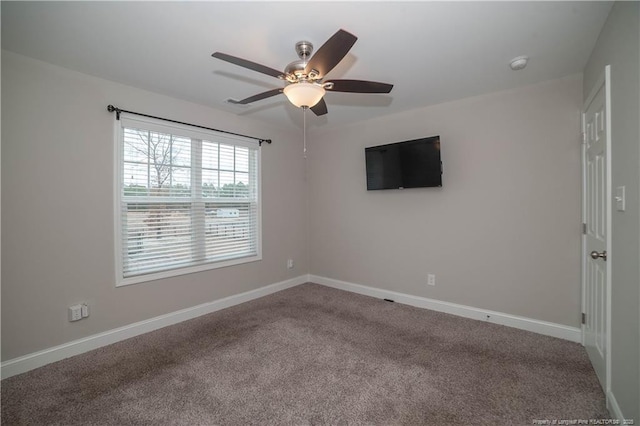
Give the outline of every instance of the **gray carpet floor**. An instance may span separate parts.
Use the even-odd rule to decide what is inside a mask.
[[[70,358],[2,381],[2,425],[163,425],[310,424],[443,425],[531,425],[535,419],[609,419],[604,396],[583,347],[575,343],[492,324],[402,305],[312,284],[305,284],[253,301],[191,320]]]

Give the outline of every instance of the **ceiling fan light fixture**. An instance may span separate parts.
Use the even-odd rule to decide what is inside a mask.
[[[357,37],[344,30],[340,29],[332,36],[312,56],[313,46],[310,42],[304,41],[296,43],[296,52],[300,60],[289,63],[283,72],[267,66],[220,52],[213,52],[213,57],[247,69],[277,78],[286,82],[285,88],[277,88],[239,100],[228,100],[232,105],[246,105],[284,93],[290,102],[299,108],[310,109],[317,117],[327,114],[327,106],[323,99],[324,94],[328,91],[349,93],[361,93],[388,94],[394,88],[392,84],[361,80],[343,79],[323,82],[324,77],[336,66],[342,61],[356,41]]]
[[[325,89],[319,84],[304,82],[300,82],[287,85],[283,91],[289,101],[297,107],[313,107],[321,100],[325,93]]]

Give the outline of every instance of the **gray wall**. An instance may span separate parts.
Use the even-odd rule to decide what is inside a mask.
[[[580,219],[581,215],[580,112],[582,101],[582,79],[577,75],[515,90],[500,92],[424,108],[343,127],[332,131],[315,131],[310,138],[310,239],[311,273],[330,278],[572,326],[579,327],[580,297]],[[440,135],[444,169],[443,188],[366,191],[364,147],[432,135]],[[436,287],[426,286],[427,273],[436,273]]]
[[[580,188],[579,115],[583,100],[606,64],[612,64],[613,98],[613,185],[627,185],[627,212],[613,214],[613,282],[612,389],[625,417],[640,418],[639,338],[640,270],[640,141],[638,97],[639,3],[615,3],[584,74],[584,82],[577,76],[425,108],[328,131],[314,128],[310,136],[308,187],[301,155],[300,132],[280,129],[206,107],[120,85],[2,51],[2,361],[142,320],[308,273],[578,327],[580,307]],[[104,108],[109,104],[274,139],[274,144],[263,148],[263,188],[264,260],[255,263],[119,288],[114,288],[113,253],[113,117]],[[445,172],[443,189],[366,192],[363,147],[440,133]],[[65,307],[80,301],[89,301],[93,315],[87,320],[69,324]],[[437,286],[426,286],[426,273],[437,274]],[[286,271],[285,260],[293,255],[297,268]],[[309,198],[308,221],[305,204]]]
[[[611,87],[612,187],[626,186],[627,203],[625,212],[614,211],[612,217],[612,255],[609,266],[612,270],[612,310],[611,357],[612,363],[611,390],[624,416],[640,422],[640,268],[640,128],[640,75],[639,71],[640,57],[640,4],[636,2],[616,2],[607,20],[584,72],[584,93],[586,98],[607,64],[611,65]]]
[[[102,80],[3,51],[2,60],[2,360],[9,359],[121,326],[253,289],[307,273],[307,257],[304,163],[300,156],[299,132],[288,132],[224,112]],[[272,139],[275,143],[263,146],[263,261],[151,282],[116,288],[114,266],[114,115],[107,112],[106,107],[110,102],[123,108]],[[90,303],[91,317],[75,323],[67,322],[67,307],[82,301]],[[297,264],[293,270],[286,270],[286,259],[293,256]]]

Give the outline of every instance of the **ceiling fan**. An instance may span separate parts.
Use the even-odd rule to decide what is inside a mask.
[[[283,93],[295,106],[310,109],[320,117],[328,112],[326,103],[323,98],[325,91],[359,93],[389,93],[394,86],[390,84],[370,81],[341,79],[323,81],[326,75],[344,58],[356,41],[357,37],[341,29],[325,42],[312,57],[313,46],[310,42],[302,41],[296,43],[295,49],[300,59],[288,64],[284,72],[244,59],[216,51],[212,56],[245,68],[284,80],[286,84],[284,88],[276,88],[238,101],[229,99],[230,103],[245,105]]]

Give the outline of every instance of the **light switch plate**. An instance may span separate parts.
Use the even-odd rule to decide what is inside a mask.
[[[626,204],[625,195],[625,186],[618,186],[616,189],[615,202],[616,210],[619,211],[625,211],[625,202]]]

